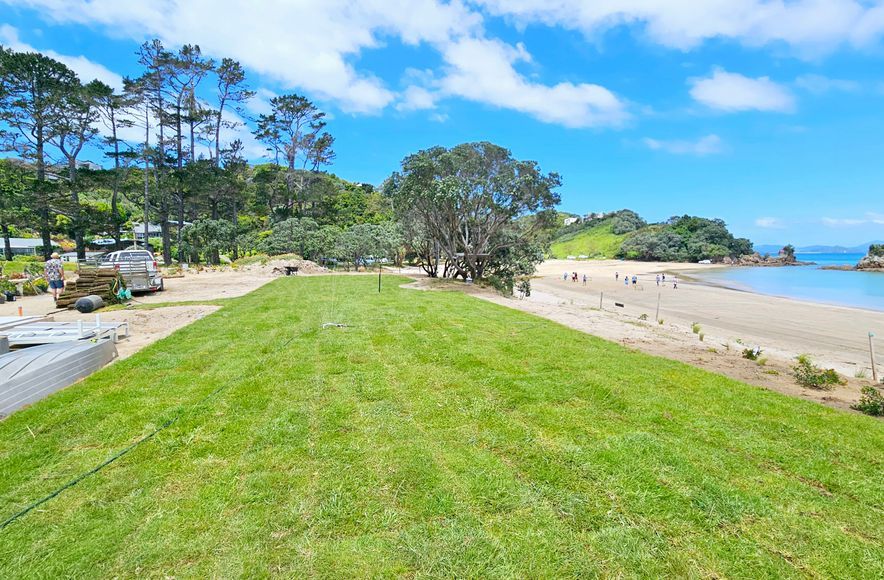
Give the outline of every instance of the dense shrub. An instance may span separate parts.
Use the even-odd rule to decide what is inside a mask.
[[[884,244],[872,244],[869,248],[869,256],[884,257]]]
[[[844,384],[847,382],[840,377],[834,369],[822,369],[815,365],[807,355],[800,355],[797,359],[797,363],[793,368],[793,374],[797,382],[803,387],[824,390],[829,390],[838,384]]]
[[[636,231],[647,226],[647,223],[634,211],[624,209],[616,213],[612,221],[612,233],[620,235]]]
[[[636,233],[623,242],[619,257],[636,260],[683,261],[692,261],[707,260],[719,261],[726,257],[736,257],[752,252],[752,244],[748,239],[736,238],[727,230],[726,223],[718,219],[709,219],[691,216],[672,217],[667,223],[649,227]]]
[[[866,386],[861,389],[861,397],[858,403],[852,406],[851,408],[872,416],[884,416],[884,395],[876,388],[872,386]]]

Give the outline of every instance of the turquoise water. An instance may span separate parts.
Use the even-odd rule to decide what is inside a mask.
[[[820,266],[833,265],[854,265],[862,258],[863,254],[797,254],[798,260],[817,262],[812,266],[782,267],[749,267],[729,268],[693,274],[698,278],[730,287],[766,294],[817,302],[884,311],[884,273],[851,271],[821,270]]]

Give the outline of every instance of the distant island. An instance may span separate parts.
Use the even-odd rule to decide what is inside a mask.
[[[843,266],[826,266],[821,269],[830,270],[846,270],[869,271],[884,272],[884,243],[878,244],[871,244],[868,249],[868,253],[854,266],[845,265]]]
[[[884,245],[884,240],[875,240],[856,246],[849,247],[837,245],[812,245],[796,247],[795,251],[799,254],[865,254],[870,246],[879,245]],[[782,245],[768,244],[755,245],[755,250],[761,254],[768,253],[772,254],[778,252]]]

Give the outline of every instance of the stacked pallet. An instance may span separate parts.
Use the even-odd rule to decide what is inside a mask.
[[[75,302],[82,297],[96,294],[109,303],[114,300],[115,291],[124,287],[123,279],[115,269],[81,268],[77,280],[66,283],[65,291],[57,300],[56,305],[61,308],[72,308]]]

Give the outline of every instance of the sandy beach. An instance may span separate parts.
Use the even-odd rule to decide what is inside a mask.
[[[692,264],[609,261],[580,261],[552,260],[541,264],[532,283],[532,295],[524,299],[510,299],[486,292],[476,292],[483,298],[546,317],[566,325],[649,353],[679,360],[780,392],[844,408],[858,400],[861,386],[870,383],[869,331],[875,331],[877,352],[884,353],[884,312],[819,304],[763,295],[700,283],[689,279],[689,272],[721,266]],[[816,391],[798,387],[791,374],[791,367],[798,354],[809,354],[818,365],[835,369],[848,380],[848,385],[829,391]],[[742,358],[742,349],[757,346],[763,350],[764,365]],[[623,276],[639,276],[636,288],[623,285]],[[563,281],[565,271],[578,272],[579,282]],[[658,288],[654,279],[658,273],[666,273],[667,283]],[[705,337],[702,343],[690,327],[698,322]],[[658,297],[663,325],[654,321]],[[884,372],[883,355],[879,353],[878,366],[879,375]],[[678,289],[673,289],[671,281],[676,274],[679,280]],[[582,281],[584,273],[589,279],[585,287]],[[615,272],[619,272],[621,280],[615,281]]]

